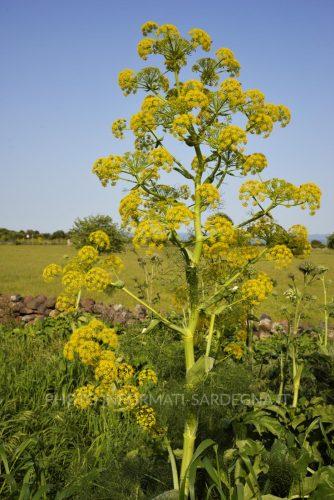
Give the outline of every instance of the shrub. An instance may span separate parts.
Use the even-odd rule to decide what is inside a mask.
[[[334,233],[331,234],[331,235],[327,237],[327,247],[331,249],[334,249]]]
[[[111,248],[110,246],[111,251],[118,252],[123,250],[126,239],[125,235],[113,221],[111,217],[106,215],[98,215],[94,216],[92,215],[81,219],[77,217],[72,228],[70,231],[70,238],[76,248],[79,248],[85,245],[89,244],[89,236],[93,231],[102,230],[109,236]]]

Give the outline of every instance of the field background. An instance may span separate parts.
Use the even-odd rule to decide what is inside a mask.
[[[56,296],[61,290],[60,282],[45,283],[41,275],[43,268],[48,264],[54,262],[62,265],[75,254],[75,249],[65,245],[17,245],[0,245],[0,294],[10,294],[33,295],[44,294],[48,296]],[[269,298],[262,304],[259,312],[265,312],[269,314],[275,319],[283,319],[281,309],[283,301],[282,293],[288,288],[288,274],[296,272],[299,264],[305,260],[295,258],[290,267],[282,270],[276,270],[270,262],[260,263],[259,268],[267,273],[278,282],[274,295]],[[172,291],[177,277],[181,275],[181,270],[175,258],[175,251],[171,249],[161,255],[163,263],[158,272],[156,280],[157,289],[161,289],[160,304],[161,309],[169,309],[171,303],[175,302],[174,295]],[[139,281],[143,281],[143,272],[138,263],[138,256],[129,245],[124,253],[119,254],[125,264],[121,277],[130,289],[136,291],[136,277]],[[328,284],[328,300],[332,299],[334,295],[334,251],[326,248],[313,250],[307,260],[319,265],[323,265],[329,269],[327,274]],[[88,293],[90,297],[106,302],[120,303],[128,307],[133,307],[134,302],[121,291],[116,291],[111,298],[101,294]],[[310,311],[310,320],[322,321],[322,316],[315,302]],[[322,299],[322,290],[321,285],[318,281],[312,288],[312,293]]]

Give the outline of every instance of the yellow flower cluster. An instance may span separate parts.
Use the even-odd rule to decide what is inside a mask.
[[[305,257],[309,255],[311,251],[311,245],[308,239],[308,232],[305,226],[299,225],[294,225],[289,229],[289,233],[291,237],[291,243],[293,247],[293,253],[296,253],[297,255],[301,255]]]
[[[74,395],[74,405],[79,408],[85,410],[87,409],[96,401],[95,388],[93,384],[88,384],[88,385],[81,387],[75,390]]]
[[[263,133],[265,138],[269,136],[273,128],[273,123],[280,122],[281,126],[284,127],[290,122],[291,116],[290,110],[285,105],[277,105],[270,103],[265,103],[265,97],[263,93],[257,89],[249,89],[245,94],[247,98],[246,113],[249,119],[247,127],[247,130],[252,133],[261,134]]]
[[[74,330],[69,340],[65,345],[64,350],[64,357],[70,361],[74,361],[76,355],[84,365],[96,367],[100,361],[105,360],[111,362],[115,360],[115,356],[113,352],[107,350],[108,348],[115,349],[118,344],[118,339],[114,329],[109,328],[101,321],[93,318],[89,323]],[[104,356],[107,355],[106,359]]]
[[[224,350],[228,355],[232,356],[237,360],[239,360],[243,357],[244,353],[243,347],[239,344],[234,342],[230,342],[224,349]]]
[[[86,273],[85,278],[85,285],[88,290],[95,291],[102,291],[106,289],[108,285],[110,285],[112,281],[110,274],[104,269],[100,267],[93,267]]]
[[[140,426],[146,430],[150,430],[155,426],[156,422],[156,418],[155,413],[153,408],[147,405],[143,405],[137,410],[136,415],[136,420],[139,426]]]
[[[211,38],[208,33],[203,30],[203,29],[194,28],[189,31],[189,34],[193,43],[194,47],[196,47],[201,46],[204,51],[209,51],[211,47],[211,42],[212,44]]]
[[[118,365],[118,379],[122,381],[126,381],[130,379],[134,376],[135,371],[133,367],[130,365],[126,363],[122,363]]]
[[[164,148],[160,146],[151,151],[149,154],[149,161],[153,163],[156,168],[162,168],[168,172],[170,172],[172,168],[174,161],[173,156]]]
[[[239,268],[245,266],[249,262],[257,258],[261,252],[261,248],[251,245],[245,245],[243,246],[237,247],[229,249],[226,255],[226,260],[231,267]]]
[[[148,368],[141,371],[138,376],[138,384],[141,386],[145,385],[150,383],[156,385],[158,381],[156,373],[151,369]]]
[[[208,254],[213,255],[218,255],[226,253],[226,249],[232,244],[235,243],[236,233],[234,228],[232,222],[225,217],[221,215],[211,215],[206,221],[204,227],[208,235],[205,241],[204,249]]]
[[[249,173],[254,174],[260,173],[268,165],[266,156],[261,153],[255,153],[247,156],[245,161],[242,165],[242,172],[245,176]]]
[[[181,203],[167,209],[166,214],[166,221],[168,228],[175,230],[179,229],[181,225],[188,225],[193,218],[193,214],[189,208],[185,205]]]
[[[233,51],[228,48],[221,48],[216,51],[216,56],[219,61],[219,67],[226,69],[226,71],[232,74],[233,75],[238,76],[240,71],[240,65],[238,61],[236,59],[234,55]]]
[[[168,237],[165,226],[160,222],[156,220],[151,220],[147,219],[139,223],[137,227],[133,238],[133,242],[134,246],[138,247],[139,246],[150,247],[158,250],[162,248]]]
[[[264,113],[257,113],[250,116],[248,121],[247,128],[251,133],[262,134],[262,132],[264,137],[268,137],[272,131],[273,127],[273,121],[271,117]]]
[[[110,254],[112,255],[108,255],[103,262],[103,265],[108,268],[110,268],[115,271],[119,271],[124,268],[124,264],[121,258],[116,255]]]
[[[239,330],[235,335],[235,337],[238,341],[243,342],[245,342],[247,339],[247,332],[244,330]]]
[[[173,36],[179,36],[179,32],[176,26],[172,24],[165,24],[158,27],[157,32],[159,34]]]
[[[130,127],[134,134],[138,137],[142,136],[149,131],[152,131],[156,129],[156,122],[154,117],[152,113],[147,111],[140,111],[131,117],[130,123]]]
[[[46,282],[50,282],[56,277],[62,273],[62,267],[57,264],[52,263],[45,267],[43,271],[43,278]]]
[[[137,89],[137,80],[136,75],[134,71],[130,69],[125,69],[119,73],[118,78],[118,82],[121,89],[125,95],[127,95],[131,93],[135,93]]]
[[[104,384],[109,384],[113,382],[117,377],[118,372],[114,361],[112,360],[103,360],[99,361],[95,369],[95,377],[96,379],[101,381],[102,380]]]
[[[146,60],[148,55],[152,54],[154,49],[155,40],[151,38],[144,38],[138,43],[137,47],[137,51],[139,56],[140,57],[144,60]]]
[[[112,132],[114,136],[115,137],[121,139],[125,138],[124,137],[124,131],[126,128],[126,120],[122,118],[115,120],[112,124]]]
[[[243,129],[238,126],[234,125],[229,125],[224,127],[222,131],[220,132],[219,137],[219,146],[221,150],[242,151],[242,145],[247,143],[247,137],[246,133]]]
[[[121,201],[119,207],[119,212],[121,216],[124,225],[128,225],[131,221],[137,221],[139,216],[139,212],[138,210],[141,203],[141,199],[140,195],[139,190],[136,189],[129,192]]]
[[[120,388],[117,392],[116,397],[118,401],[118,402],[121,406],[126,408],[126,410],[131,410],[135,408],[139,403],[140,399],[140,394],[139,390],[135,386],[128,384],[127,384]]]
[[[202,205],[207,205],[213,207],[217,207],[218,203],[220,199],[220,194],[217,188],[211,184],[209,183],[199,185],[196,189],[196,194],[200,197]]]
[[[110,247],[110,240],[108,235],[102,230],[98,230],[93,232],[89,235],[89,240],[98,250],[103,251],[108,250]]]
[[[173,134],[174,135],[180,140],[184,140],[184,136],[190,133],[191,129],[198,121],[196,117],[193,114],[189,113],[185,113],[179,115],[175,117],[173,121],[171,130]]]
[[[69,296],[65,294],[60,294],[57,298],[56,305],[56,309],[62,312],[71,312],[75,311],[76,301],[75,297]]]
[[[228,102],[231,109],[234,110],[245,102],[245,95],[242,89],[241,83],[237,80],[233,78],[228,78],[222,82],[218,93],[220,98],[225,100]]]
[[[268,191],[266,186],[263,182],[256,180],[249,180],[244,183],[240,186],[239,195],[239,199],[244,202],[241,204],[246,207],[251,199],[254,207],[258,204],[252,199],[255,198],[261,202],[265,201],[268,195]]]
[[[287,246],[279,244],[280,245],[276,245],[270,249],[266,255],[267,259],[267,260],[272,261],[275,263],[276,267],[281,268],[288,267],[291,263],[293,258],[293,254],[289,248]]]
[[[320,208],[321,194],[321,190],[316,184],[312,183],[306,183],[301,185],[300,185],[296,194],[296,201],[300,204],[302,209],[304,209],[308,206],[310,211],[310,215],[314,215],[316,211]]]
[[[92,246],[88,245],[84,246],[79,250],[77,255],[80,261],[81,261],[85,264],[90,265],[95,262],[98,258],[99,255],[97,250]]]
[[[153,21],[148,21],[142,25],[141,30],[144,36],[145,36],[150,33],[156,31],[158,28],[159,27],[157,23]]]
[[[144,99],[141,106],[141,109],[143,112],[153,114],[160,110],[163,107],[164,103],[162,99],[156,96],[151,95],[147,95]]]
[[[122,156],[112,155],[109,156],[100,158],[94,162],[93,166],[92,171],[100,180],[103,186],[107,186],[109,181],[113,186],[119,178],[124,160]]]
[[[272,282],[268,275],[264,273],[259,273],[258,277],[253,279],[248,279],[242,284],[241,291],[244,300],[255,306],[261,302],[265,300],[269,293],[271,293],[273,286]]]
[[[182,86],[180,94],[182,100],[184,100],[188,108],[188,109],[199,108],[207,107],[210,101],[208,94],[204,92],[204,86],[200,81],[196,80],[190,80],[185,82]]]
[[[81,272],[73,270],[74,271],[69,271],[63,274],[62,280],[62,284],[68,292],[72,293],[77,292],[81,289],[84,283],[84,276]]]

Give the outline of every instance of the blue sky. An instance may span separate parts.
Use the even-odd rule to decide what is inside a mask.
[[[0,90],[0,227],[31,228],[47,231],[69,228],[76,217],[99,213],[110,214],[118,220],[118,206],[124,187],[103,189],[91,172],[91,165],[96,158],[112,152],[120,153],[130,147],[130,143],[117,141],[110,133],[110,125],[115,118],[128,116],[137,110],[138,97],[124,98],[117,84],[117,73],[125,67],[138,69],[143,65],[136,53],[141,24],[149,19],[176,24],[184,33],[193,27],[201,27],[211,34],[215,48],[230,47],[242,65],[241,80],[245,88],[260,88],[271,102],[288,104],[293,116],[291,124],[285,129],[277,128],[270,138],[250,140],[249,151],[263,151],[268,157],[270,165],[266,172],[266,177],[283,177],[295,183],[313,181],[319,184],[324,193],[321,211],[314,218],[297,209],[277,211],[278,220],[287,226],[297,223],[305,223],[312,233],[325,233],[334,231],[333,210],[333,165],[334,151],[333,128],[334,108],[333,89],[334,71],[333,0],[205,0],[134,1],[92,0],[0,0],[0,57],[1,67]],[[237,222],[246,215],[236,197],[238,183],[230,182],[223,190],[225,209]]]

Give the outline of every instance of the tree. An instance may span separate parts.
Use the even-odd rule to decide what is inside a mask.
[[[281,266],[291,263],[293,253],[283,244],[259,246],[253,244],[255,223],[270,215],[277,206],[309,208],[311,215],[319,208],[321,192],[313,182],[297,186],[280,178],[262,179],[268,163],[263,153],[245,153],[248,134],[269,137],[276,123],[284,127],[290,122],[290,113],[287,107],[266,102],[264,94],[258,89],[244,90],[238,79],[240,65],[230,48],[219,48],[212,57],[202,57],[192,66],[193,78],[185,81],[182,72],[189,56],[198,50],[211,51],[211,38],[205,31],[196,28],[189,31],[189,37],[183,37],[175,26],[168,24],[159,26],[150,20],[141,27],[144,37],[138,44],[138,54],[145,61],[150,54],[163,56],[164,68],[149,66],[139,71],[124,69],[119,75],[119,85],[126,96],[142,91],[146,94],[139,111],[131,117],[129,124],[125,118],[118,118],[111,127],[115,136],[121,140],[128,129],[134,134],[134,149],[121,155],[111,154],[96,161],[92,169],[104,187],[129,180],[130,190],[122,200],[119,209],[123,224],[134,232],[133,243],[138,248],[158,251],[168,244],[173,244],[183,260],[187,296],[184,315],[166,314],[157,307],[140,299],[119,279],[118,273],[112,278],[103,273],[104,290],[116,287],[147,307],[155,318],[151,328],[162,322],[183,343],[185,358],[185,385],[189,391],[195,391],[198,383],[210,375],[217,361],[222,363],[229,355],[239,360],[247,349],[243,335],[249,312],[268,296],[273,287],[270,277],[255,270],[254,264],[266,258]],[[191,462],[200,421],[191,404],[186,409],[182,461],[179,472],[170,445],[168,450],[173,472],[174,489],[182,483],[188,495],[188,467]],[[250,212],[243,222],[236,225],[220,211],[221,191],[225,182],[251,175],[240,187],[240,201]],[[235,339],[223,351],[217,333],[235,313]],[[180,161],[169,139],[174,139],[195,156],[190,162]],[[90,287],[94,277],[102,276],[101,269],[88,270]],[[187,240],[182,239],[181,232],[185,227],[192,228],[192,237]],[[243,126],[232,124],[236,115],[243,117]],[[300,376],[294,363],[292,376],[294,381]],[[77,282],[85,283],[88,279],[76,273]],[[295,355],[293,337],[289,340],[290,351]],[[49,268],[49,275],[61,272],[58,268]],[[153,432],[155,423],[153,419],[147,425]],[[66,272],[62,281],[72,281]],[[301,235],[302,229],[298,226],[297,234]],[[168,429],[164,443],[168,442]]]
[[[103,230],[108,236],[110,240],[111,251],[116,252],[122,251],[126,240],[126,236],[113,221],[111,217],[106,215],[98,215],[94,216],[92,215],[81,219],[77,217],[72,228],[69,233],[71,240],[76,248],[79,248],[85,245],[89,244],[89,235],[93,232],[99,230]]]
[[[327,247],[331,249],[334,249],[334,233],[332,234],[331,235],[327,237]]]

